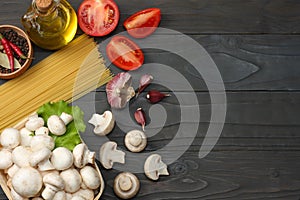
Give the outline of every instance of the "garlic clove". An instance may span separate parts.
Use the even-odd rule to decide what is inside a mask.
[[[144,74],[146,75],[142,75],[140,79],[138,91],[136,95],[136,97],[152,82],[153,78],[154,77],[148,74]]]
[[[166,97],[172,96],[169,94],[162,93],[156,90],[152,90],[148,92],[146,96],[146,97],[149,102],[155,104],[153,103],[157,103]]]
[[[138,108],[135,112],[134,115],[135,119],[139,125],[140,124],[142,127],[143,132],[144,130],[144,129],[146,122],[145,114],[142,108]]]

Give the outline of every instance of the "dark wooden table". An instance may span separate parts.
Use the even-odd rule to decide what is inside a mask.
[[[136,174],[141,179],[142,187],[136,199],[271,199],[300,200],[300,34],[300,1],[296,0],[154,0],[132,0],[128,1],[116,0],[121,13],[120,24],[112,34],[123,32],[122,22],[131,14],[139,10],[150,7],[159,7],[162,12],[162,19],[160,27],[176,31],[186,35],[196,41],[209,53],[221,73],[225,85],[227,101],[227,110],[225,122],[220,138],[210,153],[206,157],[199,159],[198,154],[207,130],[210,123],[221,123],[219,122],[210,122],[211,112],[211,102],[208,89],[202,77],[196,76],[192,66],[184,59],[165,51],[145,50],[145,63],[158,62],[178,70],[191,84],[200,105],[189,105],[195,108],[199,108],[201,115],[200,121],[191,120],[186,122],[199,125],[198,132],[191,145],[185,146],[184,140],[178,148],[174,147],[173,152],[187,148],[182,156],[168,166],[170,176],[161,177],[159,181],[155,182],[150,181],[141,173]],[[146,151],[151,152],[161,148],[174,138],[173,133],[178,130],[180,117],[177,112],[180,108],[176,98],[171,98],[161,103],[169,115],[164,129],[149,139],[149,143]],[[0,24],[12,24],[21,27],[20,18],[30,4],[30,0],[1,0],[0,5]],[[116,199],[112,189],[112,182],[119,170],[105,170],[101,168],[106,184],[102,199]],[[96,100],[98,111],[108,109],[103,88],[99,88],[96,92]],[[35,64],[53,52],[48,51],[35,47]],[[120,148],[125,148],[123,144],[123,135],[117,127],[109,138],[119,142]],[[90,149],[98,151],[100,145],[87,138]],[[70,0],[71,5],[77,10],[81,0]],[[189,96],[192,91],[179,91]],[[5,195],[0,191],[0,199],[6,199]],[[95,38],[99,42],[107,38]],[[167,77],[170,81],[177,82],[171,77]]]

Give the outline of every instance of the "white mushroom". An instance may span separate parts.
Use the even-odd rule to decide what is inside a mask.
[[[12,152],[12,159],[13,163],[14,163],[19,167],[26,167],[30,166],[29,162],[29,158],[31,154],[31,153],[30,149],[23,146],[19,146],[15,148]]]
[[[51,170],[55,169],[52,164],[49,160],[49,159],[51,155],[51,150],[50,150],[46,147],[45,147],[41,149],[32,153],[29,159],[29,162],[32,167],[34,167],[38,166],[38,168],[40,171],[44,171]]]
[[[20,196],[25,197],[34,197],[39,193],[41,189],[43,184],[42,181],[42,177],[39,172],[39,171],[31,167],[25,167],[19,169],[12,178],[12,186],[13,188]]]
[[[8,150],[7,149],[4,149],[0,150],[0,156],[1,160],[0,165],[0,170],[7,169],[13,165],[12,157],[12,153]]]
[[[53,150],[52,154],[51,159],[50,158],[52,165],[56,168],[54,169],[60,170],[64,170],[70,168],[73,164],[73,153],[72,155],[71,151],[64,147],[59,147],[54,150]]]
[[[95,126],[94,131],[95,134],[102,136],[106,135],[110,133],[114,127],[115,123],[115,120],[111,111],[105,111],[102,115],[96,114],[98,113],[93,114],[91,119],[88,122],[94,125]]]
[[[33,132],[32,132],[26,128],[22,128],[20,131],[21,141],[21,145],[26,147],[30,147],[31,141],[33,137]]]
[[[65,186],[64,190],[69,193],[73,193],[79,190],[82,182],[82,179],[79,173],[76,169],[72,168],[65,170],[60,173],[60,175],[64,181]]]
[[[140,183],[138,179],[134,174],[128,172],[124,172],[117,175],[114,180],[114,191],[117,196],[123,199],[129,199],[135,196],[138,192],[140,187]]]
[[[13,200],[29,200],[29,198],[25,198],[20,195],[12,188],[11,189],[11,196]]]
[[[86,199],[80,196],[74,196],[70,199],[73,200],[84,200]]]
[[[62,178],[58,173],[54,172],[46,174],[43,178],[43,182],[45,186],[45,188],[42,193],[42,195],[43,199],[48,200],[52,200],[57,192],[63,190],[65,186],[64,184],[64,180]]]
[[[63,121],[65,125],[69,124],[73,119],[73,116],[67,113],[63,112],[62,113],[60,116],[60,117]]]
[[[19,130],[18,130],[14,128],[7,128],[3,130],[0,136],[0,140],[1,144],[4,148],[12,149],[16,147],[20,144],[20,139],[21,141]]]
[[[59,136],[64,134],[66,131],[66,125],[65,125],[63,120],[58,116],[57,115],[53,115],[49,117],[47,121],[47,125],[49,129],[49,130],[52,134],[57,135]]]
[[[92,190],[98,189],[101,183],[100,177],[97,171],[97,170],[90,166],[86,166],[80,170],[80,174],[82,178],[83,183],[90,189],[94,189]]]
[[[139,130],[132,130],[127,133],[124,140],[125,146],[132,152],[141,152],[146,147],[147,143],[147,139],[145,133]]]
[[[32,131],[36,131],[39,128],[45,125],[43,124],[45,123],[43,119],[44,118],[38,117],[38,115],[36,114],[34,115],[33,115],[29,117],[27,123],[26,121],[25,126],[28,130]]]
[[[100,154],[99,159],[104,168],[109,169],[111,169],[114,163],[116,162],[124,164],[125,162],[125,154],[123,151],[119,150],[117,150],[117,143],[112,141],[108,141],[101,146],[100,150]]]
[[[93,152],[89,151],[87,146],[83,143],[79,143],[81,144],[76,145],[73,150],[74,164],[77,168],[81,168],[85,166],[85,165],[89,163],[94,164],[95,158],[95,152]]]
[[[19,167],[15,164],[12,165],[12,166],[5,170],[5,172],[8,176],[8,178],[12,178],[16,172],[21,168]]]
[[[67,198],[65,191],[61,190],[63,191],[58,191],[54,196],[52,200],[66,200]]]
[[[83,198],[85,200],[90,200],[94,199],[94,191],[89,189],[81,189],[79,190],[73,194],[73,197],[77,197],[75,196]]]
[[[39,127],[35,132],[35,135],[48,135],[49,133],[49,129],[47,127],[41,126],[43,127]]]
[[[45,147],[46,147],[51,150],[53,150],[55,146],[55,143],[52,137],[47,135],[36,135],[38,136],[33,136],[33,138],[32,138],[30,146],[32,151],[37,151]]]
[[[146,160],[144,166],[144,170],[145,174],[149,179],[154,180],[158,180],[160,175],[169,175],[167,168],[167,166],[162,160],[160,155],[156,154],[151,154]]]
[[[61,115],[62,116],[53,115],[49,117],[47,121],[47,125],[49,130],[52,134],[60,136],[61,135],[65,134],[66,130],[66,125],[69,123],[73,120],[73,118],[72,116],[68,114],[63,112]]]

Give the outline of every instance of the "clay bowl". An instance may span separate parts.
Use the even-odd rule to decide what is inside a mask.
[[[0,30],[1,32],[7,30],[13,30],[19,34],[17,35],[19,35],[25,38],[28,44],[29,48],[28,55],[25,55],[30,59],[27,59],[23,65],[22,64],[21,68],[15,70],[14,72],[10,73],[1,73],[0,71],[0,79],[12,79],[17,77],[24,73],[28,68],[31,64],[33,55],[33,50],[31,42],[27,34],[21,29],[15,26],[11,25],[0,25]]]

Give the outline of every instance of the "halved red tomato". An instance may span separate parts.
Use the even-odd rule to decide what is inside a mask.
[[[104,36],[112,32],[116,27],[118,23],[119,19],[119,11],[118,7],[114,1],[112,0],[84,0],[80,5],[78,9],[78,22],[81,29],[87,34],[93,36]]]
[[[161,13],[160,9],[156,8],[147,8],[149,9],[142,10],[134,14],[127,19],[125,21],[123,24],[127,31],[132,37],[139,38],[143,38],[148,36],[154,32],[158,26],[160,22],[161,18]]]
[[[120,68],[124,70],[134,70],[138,68],[143,64],[144,60],[144,55],[142,51],[138,45],[127,37],[118,35],[113,37],[106,47],[106,52],[108,57],[113,64]]]

